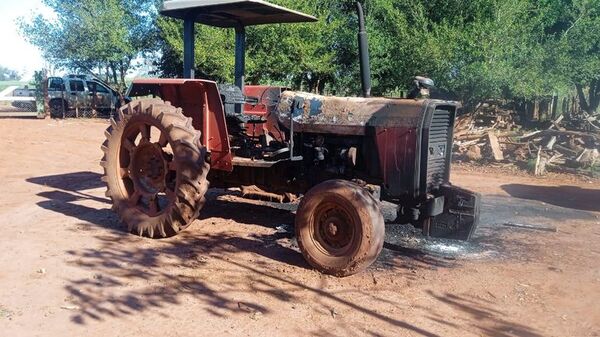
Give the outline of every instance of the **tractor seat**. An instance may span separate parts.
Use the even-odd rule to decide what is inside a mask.
[[[219,84],[218,86],[225,112],[226,116],[233,116],[240,115],[236,111],[236,106],[239,105],[243,106],[245,103],[245,97],[242,92],[237,86],[229,84]]]
[[[242,124],[261,124],[267,122],[260,118],[258,120],[256,116],[248,115],[243,113],[244,105],[249,102],[258,101],[258,98],[246,97],[237,86],[229,84],[219,84],[218,87],[220,92],[226,118],[233,119]],[[237,110],[236,107],[240,107]]]

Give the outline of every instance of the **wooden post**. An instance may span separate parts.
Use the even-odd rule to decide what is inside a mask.
[[[550,119],[554,120],[555,118],[554,108],[555,104],[555,95],[553,92],[551,100],[549,113]]]
[[[540,120],[539,109],[539,103],[538,99],[535,99],[534,102],[533,119],[533,120],[538,121]]]
[[[495,162],[496,161],[503,161],[504,159],[504,155],[502,150],[501,149],[497,136],[492,132],[488,132],[488,136],[490,147],[491,147]]]
[[[95,118],[98,115],[97,110],[97,90],[96,85],[93,85],[93,89],[92,92],[93,96],[92,105],[92,109],[91,116]],[[89,86],[88,89],[89,91]]]
[[[42,81],[43,81],[42,86],[43,90],[44,110],[44,117],[45,119],[49,119],[51,118],[51,114],[49,104],[48,82],[47,70],[43,68],[42,72],[43,76]]]
[[[65,94],[66,86],[65,88],[63,83],[63,87],[61,89],[61,95],[62,101],[61,99],[62,115],[62,119],[64,120],[66,116],[66,112],[65,111],[67,107],[65,105]]]

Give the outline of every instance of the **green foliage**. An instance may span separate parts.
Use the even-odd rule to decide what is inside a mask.
[[[115,83],[119,82],[124,83],[124,78],[134,59],[151,50],[156,39],[154,24],[156,13],[155,0],[43,0],[44,4],[52,9],[56,15],[56,19],[50,19],[38,14],[27,20],[21,17],[20,24],[21,32],[26,39],[41,50],[45,58],[60,67],[76,71],[97,69],[106,72],[106,77]]]
[[[17,71],[0,65],[0,81],[19,81],[21,78],[21,74]]]
[[[220,29],[201,25],[196,25],[195,50],[196,72],[196,77],[205,78],[223,82],[233,82],[234,54],[234,32],[231,30]],[[160,36],[162,40],[162,58],[159,63],[160,71],[161,75],[167,77],[180,77],[183,66],[183,26],[181,21],[164,17],[159,17],[157,21]]]
[[[11,86],[22,86],[27,84],[27,82],[19,81],[0,81],[0,91],[1,91]]]
[[[585,0],[557,1],[545,0],[541,2],[544,9],[542,15],[545,25],[545,32],[549,39],[549,46],[548,51],[552,53],[556,61],[552,68],[563,80],[576,86],[582,108],[590,113],[596,112],[600,104],[600,38],[600,0]]]
[[[29,84],[35,90],[36,94],[35,98],[36,102],[37,112],[44,112],[44,78],[45,78],[43,69],[40,71],[35,71],[32,80]]]
[[[566,86],[560,71],[548,71],[555,66],[559,53],[547,51],[556,49],[556,43],[546,35],[545,28],[552,20],[539,14],[540,3],[532,0],[510,0],[506,1],[482,0],[424,1],[402,0],[366,0],[365,6],[369,36],[374,93],[381,94],[406,90],[415,75],[426,75],[435,79],[439,87],[469,104],[485,98],[529,98],[550,93]],[[248,27],[247,80],[253,83],[279,83],[300,89],[338,94],[355,94],[359,92],[360,81],[358,72],[357,21],[354,1],[278,0],[277,4],[315,15],[320,19],[318,23]],[[223,29],[199,27],[196,52],[198,72],[215,79],[231,81],[233,70],[233,34]],[[178,65],[164,74],[180,73],[182,48],[182,23],[173,20],[159,19],[160,35],[168,52],[163,54],[163,59],[178,60]]]
[[[432,77],[441,91],[471,106],[483,99],[514,98],[526,99],[570,91],[575,86],[579,92],[583,107],[590,112],[597,110],[600,100],[600,0],[363,0],[369,36],[374,95],[398,94],[409,89],[415,74]],[[159,74],[166,77],[181,77],[183,50],[183,25],[181,21],[158,16],[156,9],[161,0],[42,0],[57,13],[57,20],[49,20],[39,15],[20,25],[26,37],[42,49],[46,58],[66,68],[106,69],[115,82],[119,71],[122,77],[135,58],[148,52],[157,51]],[[252,83],[277,84],[304,90],[339,95],[357,95],[360,91],[357,33],[358,24],[353,0],[271,0],[276,4],[311,14],[320,19],[317,23],[254,26],[247,28],[247,81]],[[234,54],[234,31],[196,25],[196,76],[223,82],[233,82]]]

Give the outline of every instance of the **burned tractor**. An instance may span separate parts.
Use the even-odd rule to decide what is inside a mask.
[[[468,240],[477,226],[479,214],[479,195],[450,185],[449,178],[453,128],[458,103],[424,98],[401,99],[371,98],[368,49],[362,9],[358,3],[360,29],[359,33],[363,97],[329,97],[271,86],[244,85],[245,27],[250,25],[316,21],[314,17],[258,0],[171,0],[164,3],[161,14],[184,20],[184,79],[135,79],[127,96],[139,97],[123,107],[106,132],[102,164],[113,208],[132,233],[152,238],[161,238],[175,235],[189,226],[198,216],[205,202],[205,195],[209,186],[220,188],[240,187],[287,199],[303,194],[296,214],[295,227],[300,250],[308,262],[321,272],[339,276],[347,276],[365,269],[377,258],[383,247],[385,230],[384,219],[380,210],[381,200],[398,205],[397,223],[411,223],[427,236]],[[193,78],[194,26],[197,22],[223,28],[236,28],[236,85],[219,85],[211,81]],[[417,91],[425,96],[432,83],[428,78],[417,78]]]

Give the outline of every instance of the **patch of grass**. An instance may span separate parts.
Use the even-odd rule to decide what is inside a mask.
[[[29,84],[28,82],[24,81],[0,81],[0,91],[4,90],[5,89],[10,86],[17,86],[22,87]]]
[[[534,173],[535,171],[537,160],[538,159],[532,159],[528,160],[525,166],[526,166],[526,170],[531,173]]]
[[[595,163],[589,168],[590,172],[590,175],[594,178],[599,178],[600,176],[600,163]]]
[[[11,318],[14,314],[15,313],[1,306],[0,307],[0,319],[5,318]]]

